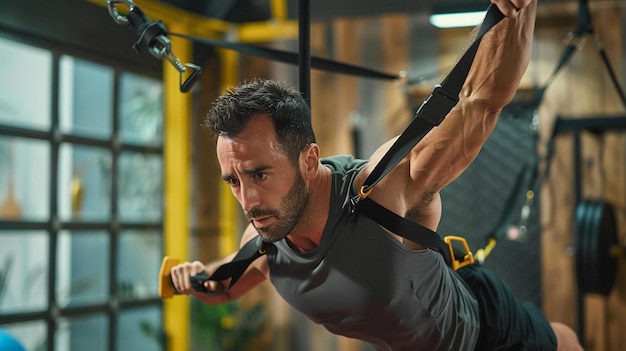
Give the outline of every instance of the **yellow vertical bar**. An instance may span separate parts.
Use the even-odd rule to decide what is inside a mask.
[[[287,19],[287,7],[286,0],[271,0],[271,15],[273,19],[278,20],[283,20]]]
[[[177,257],[183,260],[187,260],[189,255],[190,181],[190,134],[191,94],[180,92],[180,74],[168,61],[163,60],[164,107],[165,112],[164,135],[164,166],[165,170],[164,193],[164,251],[167,256]],[[164,300],[163,323],[165,332],[168,337],[168,351],[189,351],[190,300],[184,296]],[[182,62],[190,62],[192,58],[192,43],[184,39],[172,37],[172,49]],[[175,23],[169,23],[168,27],[171,31],[185,33],[186,29]]]
[[[237,250],[238,246],[237,219],[238,204],[232,195],[230,187],[224,182],[220,182],[220,197],[219,195],[220,215],[219,223],[220,231],[220,255],[225,256]],[[221,48],[218,52],[220,56],[220,72],[221,92],[230,87],[238,84],[239,76],[238,64],[239,60],[239,54],[231,50],[223,50]]]

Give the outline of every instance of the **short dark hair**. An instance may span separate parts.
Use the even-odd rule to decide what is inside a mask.
[[[278,141],[292,163],[297,164],[300,152],[309,144],[315,142],[315,138],[311,122],[311,113],[310,108],[297,89],[283,82],[261,79],[255,79],[240,86],[229,88],[226,93],[215,100],[212,107],[208,112],[203,125],[212,131],[216,136],[235,137],[244,129],[252,116],[259,114],[267,114],[273,122]]]

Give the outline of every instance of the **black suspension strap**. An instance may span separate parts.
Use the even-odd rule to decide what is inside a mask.
[[[374,186],[388,174],[415,146],[433,128],[439,125],[459,100],[458,96],[466,79],[483,36],[494,26],[505,17],[494,4],[489,6],[485,19],[479,28],[477,37],[442,83],[436,86],[431,94],[424,102],[417,112],[415,117],[394,143],[372,171],[357,194],[352,200],[354,211],[366,216],[391,231],[413,242],[440,252],[443,256],[445,261],[455,270],[474,262],[473,256],[464,239],[460,237],[447,237],[443,239],[435,232],[388,210],[368,198]],[[460,241],[464,247],[464,251],[453,248],[452,241]]]
[[[585,39],[585,35],[589,35],[594,39],[597,49],[610,77],[612,83],[625,108],[626,106],[626,95],[618,80],[615,72],[604,47],[593,27],[592,20],[589,8],[589,0],[579,0],[578,21],[576,30],[568,34],[566,41],[566,45],[556,68],[548,79],[544,87],[541,91],[540,100],[547,86],[551,83],[558,73],[570,60],[575,52],[579,50],[584,45]]]
[[[414,119],[402,133],[370,174],[359,192],[359,198],[365,198],[376,184],[397,165],[432,128],[439,125],[459,100],[458,96],[465,82],[480,43],[484,35],[494,26],[503,19],[503,15],[496,6],[490,5],[485,18],[479,29],[477,37],[440,85],[435,86],[429,97],[425,100],[418,110]]]
[[[299,55],[296,53],[264,47],[252,45],[205,38],[201,38],[180,33],[171,32],[167,33],[172,36],[176,36],[188,39],[204,45],[213,46],[236,51],[248,55],[288,64],[298,65],[299,59]],[[391,74],[368,68],[340,62],[320,57],[312,56],[310,58],[311,68],[322,70],[328,72],[362,77],[365,78],[387,80],[395,80],[403,77],[401,74]]]
[[[311,109],[311,80],[310,76],[311,62],[310,37],[310,14],[311,0],[299,0],[298,11],[298,24],[299,28],[298,41],[298,57],[299,79],[300,92]]]
[[[227,293],[243,274],[249,265],[258,258],[265,254],[267,249],[271,244],[262,241],[259,235],[247,242],[238,252],[231,262],[222,265],[210,276],[204,272],[198,274],[191,277],[192,288],[196,291],[200,291],[212,296],[218,296]],[[207,290],[203,284],[207,281],[224,281],[230,279],[228,285],[224,290],[217,292]]]

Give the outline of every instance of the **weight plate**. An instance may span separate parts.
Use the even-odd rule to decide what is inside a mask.
[[[578,204],[576,211],[576,271],[578,289],[582,293],[594,293],[608,296],[613,288],[616,279],[618,259],[611,255],[611,248],[618,243],[615,217],[613,207],[606,203],[598,201],[583,201]]]

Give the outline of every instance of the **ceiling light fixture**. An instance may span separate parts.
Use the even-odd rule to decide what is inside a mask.
[[[476,26],[481,23],[484,18],[486,14],[486,10],[482,11],[461,12],[439,13],[433,13],[429,18],[429,22],[434,26],[438,28],[447,28],[470,27]]]

